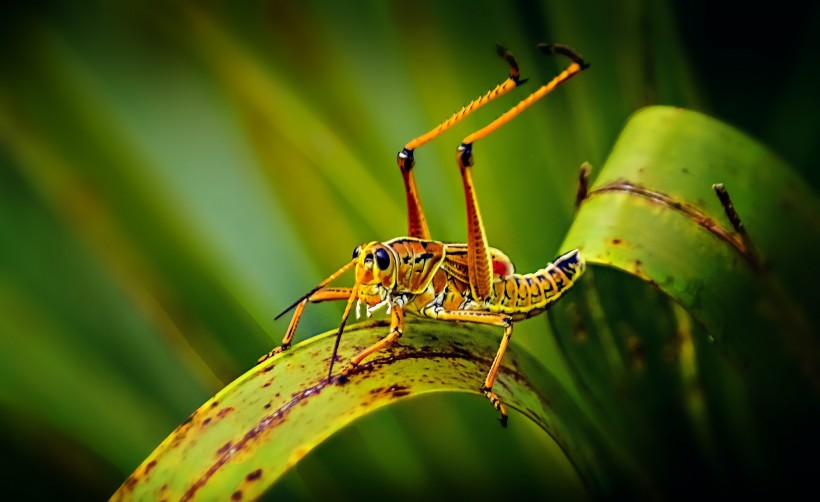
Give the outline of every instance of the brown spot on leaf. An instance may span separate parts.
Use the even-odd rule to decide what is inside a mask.
[[[238,491],[233,492],[231,496],[231,500],[235,501],[239,501],[242,500],[243,496],[242,491],[240,490],[236,490]]]
[[[145,468],[145,475],[148,475],[153,468],[157,465],[157,461],[155,460],[153,460],[147,464]]]
[[[217,414],[217,418],[222,418],[233,411],[234,411],[234,407],[229,406],[220,410]]]
[[[387,393],[391,393],[393,398],[396,398],[408,395],[410,394],[409,387],[404,385],[394,384],[389,387],[386,390]]]
[[[196,412],[188,416],[178,427],[178,430],[182,428],[191,422],[192,422],[196,414]]]
[[[467,350],[462,347],[456,342],[452,342],[450,345],[452,350],[456,355],[461,356],[467,357],[471,356],[470,351]]]
[[[622,241],[621,239],[617,238],[614,238],[610,240],[613,245],[620,245]]]
[[[634,260],[634,273],[639,277],[643,279],[649,279],[648,277],[642,268],[642,261],[638,259]]]
[[[221,456],[228,452],[233,445],[232,441],[228,441],[228,442],[218,449],[216,453],[217,455]]]
[[[261,478],[262,473],[262,469],[260,468],[250,473],[246,476],[246,480],[249,481],[255,481]]]
[[[132,491],[138,481],[138,478],[132,474],[125,482],[123,486],[128,491]]]
[[[572,341],[576,343],[583,343],[587,341],[588,335],[584,317],[578,312],[578,307],[574,304],[570,304],[566,310],[567,315],[572,325]]]
[[[646,356],[646,348],[643,342],[637,335],[631,334],[626,338],[626,348],[630,359],[635,369],[640,370],[644,369]]]

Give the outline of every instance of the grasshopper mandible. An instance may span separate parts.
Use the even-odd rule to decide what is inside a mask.
[[[493,325],[504,329],[500,346],[480,390],[500,413],[500,422],[506,426],[507,411],[492,388],[516,321],[542,313],[567,290],[584,270],[584,261],[578,250],[568,251],[542,269],[530,274],[517,274],[511,261],[503,252],[489,246],[479,209],[471,173],[473,164],[472,145],[509,121],[533,103],[589,65],[568,46],[539,44],[539,48],[546,54],[559,54],[570,58],[571,64],[561,73],[488,125],[466,137],[457,150],[457,159],[465,193],[467,214],[467,243],[449,243],[431,240],[414,177],[414,150],[431,140],[480,107],[524,82],[520,77],[517,63],[511,53],[499,45],[498,53],[510,66],[510,77],[484,95],[474,100],[431,131],[408,142],[398,155],[397,161],[404,181],[408,216],[408,236],[384,242],[370,242],[356,247],[350,261],[278,315],[277,319],[295,307],[293,316],[280,346],[260,358],[260,362],[288,348],[306,304],[328,301],[347,301],[338,331],[328,374],[330,380],[341,336],[354,303],[358,317],[363,303],[368,316],[384,306],[391,317],[390,331],[383,339],[355,355],[341,374],[345,377],[370,355],[395,342],[403,334],[405,313],[447,321],[457,321]],[[353,266],[355,273],[354,287],[326,287],[335,279]]]

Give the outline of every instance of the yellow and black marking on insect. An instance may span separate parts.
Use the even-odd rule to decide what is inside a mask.
[[[363,304],[368,317],[373,311],[384,307],[391,317],[390,329],[386,337],[353,357],[341,374],[345,377],[367,357],[396,341],[403,333],[405,313],[447,321],[468,322],[498,326],[505,330],[499,348],[480,389],[500,413],[502,424],[506,425],[507,415],[505,408],[492,388],[513,329],[513,323],[544,312],[574,283],[584,270],[584,261],[578,250],[568,251],[542,269],[529,274],[517,274],[511,261],[503,252],[488,245],[471,174],[473,163],[472,146],[474,142],[487,136],[558,86],[589,66],[568,46],[540,44],[543,53],[566,55],[572,62],[564,71],[488,125],[466,137],[456,152],[466,198],[468,243],[448,243],[431,240],[413,174],[414,150],[437,136],[480,107],[524,82],[519,76],[518,65],[510,52],[498,45],[498,53],[510,66],[509,78],[479,98],[473,101],[429,132],[408,142],[398,155],[397,161],[404,181],[408,212],[408,235],[384,242],[370,242],[357,247],[350,261],[282,312],[277,319],[295,307],[295,311],[280,346],[260,358],[260,362],[288,348],[306,304],[327,301],[347,301],[338,331],[327,379],[332,378],[333,365],[345,324],[354,305],[358,316]],[[327,285],[352,267],[356,273],[353,287],[332,288]]]

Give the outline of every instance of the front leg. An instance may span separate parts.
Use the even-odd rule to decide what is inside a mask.
[[[261,363],[277,354],[281,353],[289,348],[292,342],[297,327],[307,302],[318,303],[329,301],[349,300],[353,288],[328,288],[318,290],[297,304],[289,325],[280,345],[258,359],[257,364]]]
[[[390,330],[387,336],[364,350],[352,358],[348,365],[342,373],[342,376],[346,377],[366,358],[375,352],[379,351],[398,340],[401,336],[403,332],[404,321],[403,302],[400,297],[392,301],[391,308],[391,323]]]

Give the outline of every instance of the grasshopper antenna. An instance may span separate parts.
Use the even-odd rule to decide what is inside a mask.
[[[297,300],[274,318],[274,320],[277,320],[295,307],[300,303],[309,298],[316,292],[324,287],[355,264],[356,259],[354,258],[319,284]]]
[[[330,362],[330,365],[327,378],[329,383],[331,381],[334,363],[337,356],[338,349],[343,331],[352,308],[353,303],[358,299],[358,292],[360,283],[357,281],[347,302],[337,334]]]

